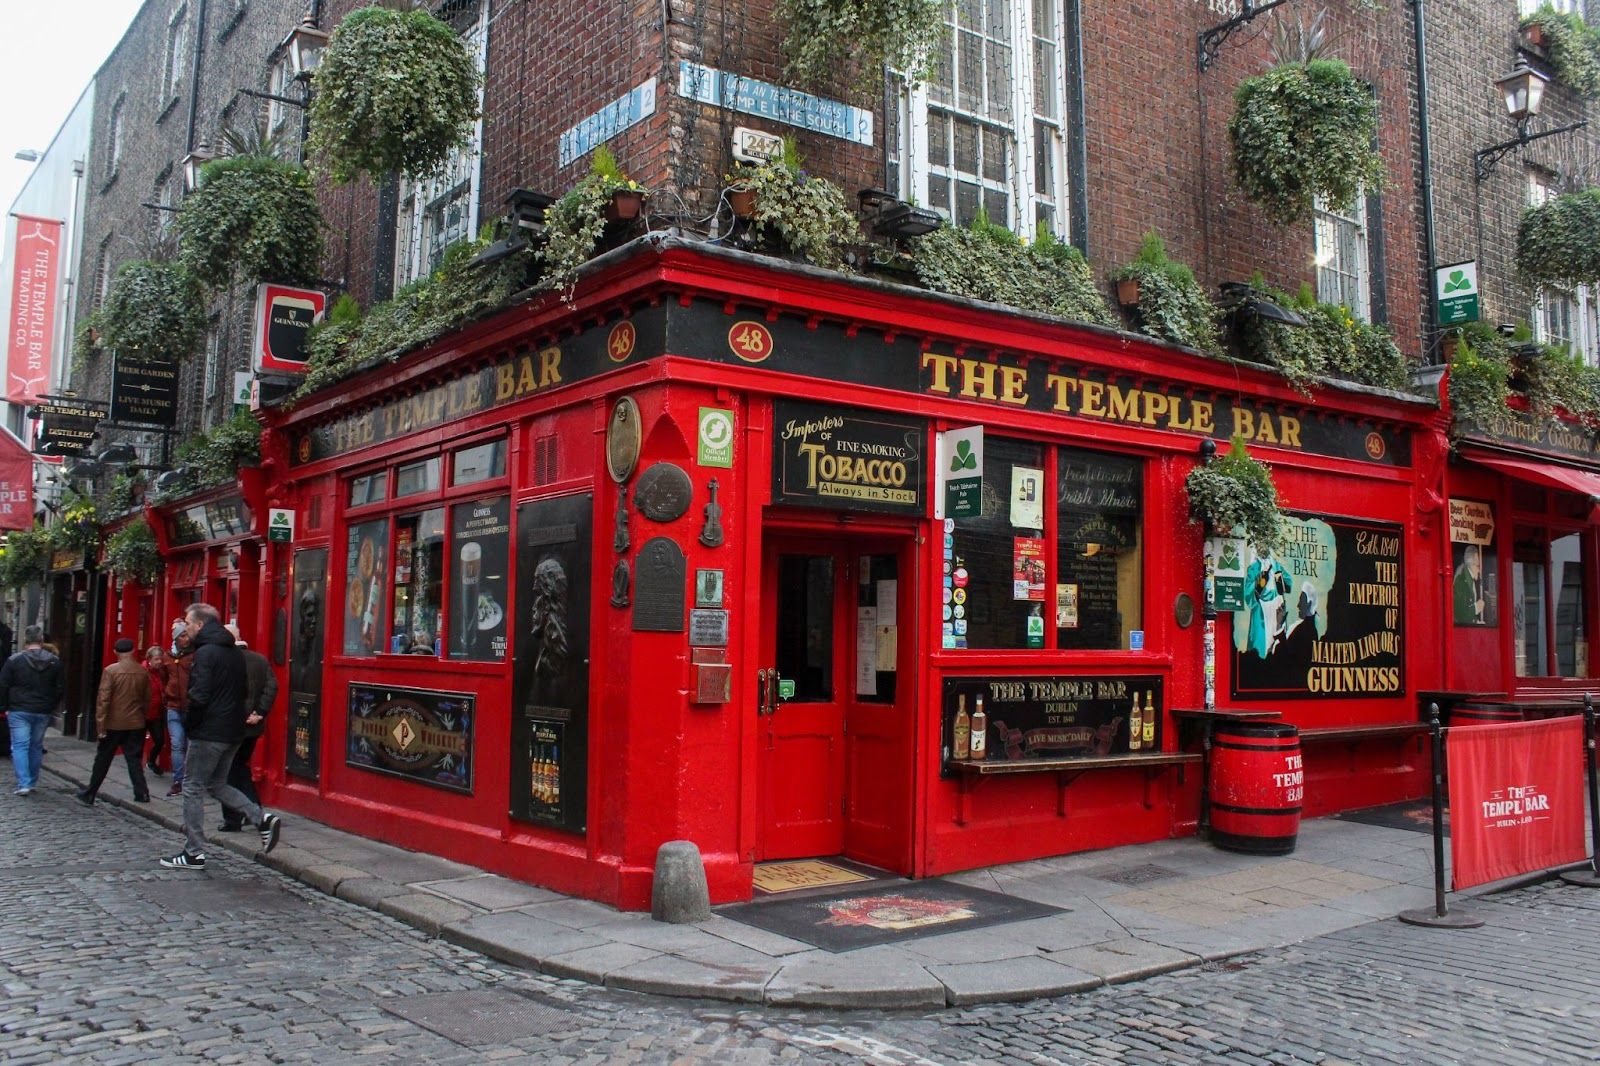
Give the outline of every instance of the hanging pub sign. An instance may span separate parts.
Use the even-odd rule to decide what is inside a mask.
[[[844,510],[866,510],[911,514],[922,514],[923,458],[927,429],[923,421],[828,405],[779,401],[774,407],[773,503]]]
[[[1403,526],[1349,519],[1287,516],[1284,522],[1284,542],[1277,553],[1258,554],[1249,546],[1242,608],[1233,613],[1233,695],[1235,699],[1338,698],[1391,698],[1404,694]]]
[[[0,531],[33,529],[34,523],[33,485],[34,457],[18,439],[8,432],[0,429]]]
[[[320,291],[272,284],[260,284],[257,290],[253,353],[253,368],[256,372],[277,373],[305,373],[308,357],[307,340],[311,327],[321,320],[326,304],[326,295]]]
[[[349,687],[348,710],[347,765],[407,778],[426,785],[471,794],[475,697],[464,694],[352,683]]]
[[[34,450],[45,455],[82,455],[88,452],[94,439],[99,423],[107,417],[109,407],[103,402],[82,400],[72,397],[45,396],[32,410],[41,418]]]
[[[177,419],[178,364],[174,361],[131,359],[118,354],[114,359],[111,390],[110,419],[115,422],[158,426],[168,428],[175,427]]]
[[[969,761],[1018,762],[1041,759],[1088,758],[1161,751],[1164,684],[1159,676],[1053,676],[956,677],[944,679],[942,692],[943,764],[945,777],[954,772],[955,764]],[[978,729],[983,731],[983,743],[976,743]]]

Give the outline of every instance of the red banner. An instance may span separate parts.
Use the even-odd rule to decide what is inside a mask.
[[[25,445],[8,432],[0,429],[0,530],[17,530],[30,529],[34,524],[33,488],[34,457]]]
[[[1451,863],[1455,890],[1522,874],[1539,871],[1587,859],[1585,844],[1583,722],[1577,715],[1543,721],[1449,729],[1446,739],[1449,782]]]
[[[14,273],[11,310],[8,322],[9,352],[5,397],[9,402],[23,405],[36,402],[41,394],[48,392],[55,327],[56,288],[59,275],[62,222],[17,215],[13,261]]]

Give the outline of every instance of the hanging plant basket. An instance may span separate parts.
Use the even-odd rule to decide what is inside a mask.
[[[1244,535],[1261,551],[1276,549],[1282,540],[1282,515],[1278,505],[1278,495],[1270,468],[1249,455],[1241,439],[1235,437],[1228,449],[1210,461],[1196,466],[1186,478],[1185,486],[1192,518],[1217,531]]]
[[[812,86],[847,84],[863,92],[881,91],[884,67],[893,68],[915,81],[923,77],[944,29],[944,15],[948,5],[944,0],[780,0],[775,15],[784,28],[783,51],[788,60],[786,76],[795,83]]]
[[[1298,225],[1310,220],[1318,197],[1337,209],[1348,208],[1363,190],[1376,187],[1383,179],[1382,161],[1373,146],[1377,110],[1370,86],[1356,78],[1345,62],[1317,58],[1305,63],[1286,63],[1241,83],[1235,93],[1235,113],[1229,125],[1234,175],[1241,189],[1276,225]]]
[[[181,260],[194,274],[221,288],[239,279],[251,283],[266,281],[294,284],[317,278],[322,250],[321,216],[308,171],[270,156],[242,155],[211,162],[202,170],[197,189],[184,200],[177,218]]]
[[[461,37],[447,24],[420,8],[402,11],[372,5],[350,13],[335,30],[315,75],[309,148],[319,165],[339,183],[351,182],[368,173],[376,178],[395,171],[419,178],[437,173],[449,162],[453,151],[468,144],[479,109],[479,75],[474,57]]]
[[[178,261],[138,260],[125,263],[118,271],[102,307],[94,313],[93,326],[100,333],[100,347],[131,358],[146,360],[182,360],[195,352],[208,322],[203,289],[192,272]]]
[[[1588,189],[1581,192],[1560,195],[1524,212],[1518,230],[1516,259],[1518,270],[1524,282],[1533,287],[1553,286],[1567,289],[1600,281],[1600,189]]]

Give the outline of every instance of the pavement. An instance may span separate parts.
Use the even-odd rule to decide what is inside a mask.
[[[1062,914],[834,954],[717,914],[695,925],[671,925],[425,854],[409,851],[288,814],[280,846],[262,856],[255,833],[209,834],[213,844],[262,863],[322,892],[380,912],[435,937],[540,974],[642,993],[790,1007],[932,1009],[1056,997],[1283,947],[1433,905],[1430,834],[1332,819],[1307,820],[1292,856],[1262,857],[1225,853],[1193,837],[969,871],[942,879],[1063,908]],[[155,801],[135,805],[119,757],[98,797],[178,832],[181,800],[161,797],[163,779],[151,779]],[[44,769],[78,788],[88,781],[94,745],[52,735]],[[207,832],[219,814],[210,803]]]

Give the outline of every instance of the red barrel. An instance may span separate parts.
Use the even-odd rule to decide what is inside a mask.
[[[1502,724],[1524,721],[1524,717],[1520,710],[1513,708],[1476,707],[1469,705],[1459,705],[1450,711],[1449,722],[1450,727]]]
[[[1210,787],[1211,841],[1222,849],[1257,854],[1289,854],[1296,844],[1304,793],[1304,774],[1298,731],[1294,726],[1280,723],[1227,722],[1217,725],[1211,758]]]

